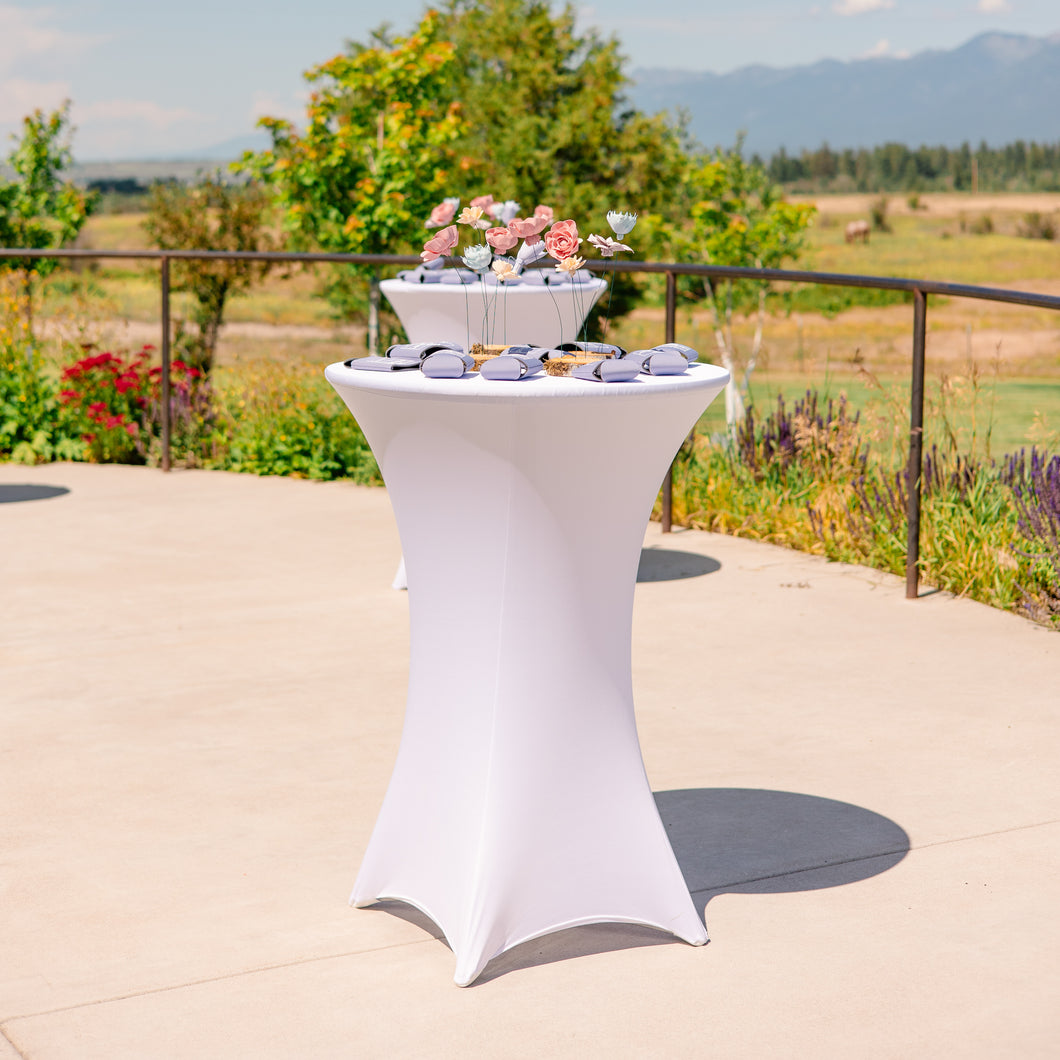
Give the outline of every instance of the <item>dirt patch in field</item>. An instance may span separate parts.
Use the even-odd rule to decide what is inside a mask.
[[[957,217],[961,214],[1005,213],[1022,214],[1032,212],[1047,214],[1060,210],[1060,193],[973,194],[969,193],[924,193],[919,195],[919,208],[915,210],[908,204],[908,193],[882,193],[888,201],[888,213],[896,215],[927,214],[942,217]],[[790,195],[791,202],[815,204],[821,214],[836,215],[869,216],[871,204],[881,198],[881,193],[841,195]]]

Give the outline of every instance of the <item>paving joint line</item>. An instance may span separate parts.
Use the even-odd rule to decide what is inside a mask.
[[[729,888],[811,872],[915,851],[928,850],[932,848],[1049,826],[1060,823],[1060,819],[1051,819],[1045,821],[982,833],[948,839],[917,845],[911,845],[907,848],[899,848],[793,869],[697,889],[689,892],[694,895],[723,891]]]
[[[12,1022],[69,1012],[81,1009],[155,995],[202,985],[208,985],[259,973],[345,958],[410,946],[422,945],[431,942],[446,942],[432,935],[425,938],[364,949],[324,955],[251,968],[225,974],[92,1000],[40,1011],[6,1016],[0,1019],[0,1032],[10,1041],[4,1028]]]
[[[26,1060],[25,1054],[22,1051],[12,1040],[4,1028],[2,1023],[0,1023],[0,1034],[17,1056],[23,1060]]]
[[[25,1057],[8,1035],[6,1027],[16,1021],[36,1018],[194,987],[216,983],[260,973],[412,946],[424,945],[429,942],[445,941],[431,935],[426,938],[361,950],[348,951],[258,967],[211,977],[64,1006],[42,1011],[13,1015],[0,1019],[0,1033],[20,1057]],[[947,845],[1054,825],[1060,820],[1050,820],[930,843],[891,850],[750,878],[691,891],[691,896],[723,890],[728,888],[850,864]]]

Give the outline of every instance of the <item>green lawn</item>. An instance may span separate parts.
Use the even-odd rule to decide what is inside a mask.
[[[968,379],[949,380],[945,391],[938,376],[927,380],[925,406],[925,443],[945,446],[953,434],[960,453],[972,451],[995,458],[1033,444],[1060,451],[1060,379],[980,379],[978,390]],[[874,449],[882,458],[891,455],[893,443],[904,444],[908,430],[909,384],[891,380],[881,390],[856,377],[822,372],[786,373],[763,371],[753,375],[749,391],[759,420],[776,408],[777,395],[782,393],[788,406],[813,388],[824,401],[844,395],[871,425]],[[725,431],[724,400],[719,397],[700,420],[697,430],[708,435]]]

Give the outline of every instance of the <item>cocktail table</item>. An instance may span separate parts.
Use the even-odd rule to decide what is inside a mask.
[[[410,674],[404,727],[394,771],[350,900],[359,907],[392,898],[419,908],[439,926],[456,955],[456,983],[469,985],[492,957],[524,941],[563,928],[603,921],[651,925],[696,945],[708,941],[661,822],[643,766],[634,717],[630,656],[634,588],[645,526],[666,467],[697,418],[729,379],[726,370],[697,364],[686,375],[604,383],[540,376],[518,382],[492,382],[475,375],[453,380],[428,379],[418,372],[372,373],[334,364],[325,374],[357,419],[378,460],[395,512],[408,572],[411,631]]]

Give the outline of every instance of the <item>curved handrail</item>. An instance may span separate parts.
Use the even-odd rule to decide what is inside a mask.
[[[691,263],[665,263],[609,259],[585,263],[590,270],[602,272],[659,273],[666,275],[666,342],[676,340],[676,276],[700,276],[708,279],[751,280],[902,291],[913,294],[913,348],[909,448],[906,472],[908,484],[906,572],[906,597],[917,598],[919,577],[919,533],[921,498],[927,295],[985,300],[1060,311],[1060,297],[1030,292],[922,279]],[[421,264],[419,256],[395,254],[350,254],[319,252],[177,250],[151,249],[130,250],[0,248],[0,259],[122,259],[159,260],[161,267],[162,369],[161,415],[162,469],[170,470],[169,376],[169,265],[172,260],[234,260],[288,263],[323,263],[379,266]],[[672,467],[663,483],[662,530],[667,533],[671,527],[672,497]],[[533,263],[534,268],[548,267],[548,263]],[[457,264],[459,259],[449,258],[448,263]]]

